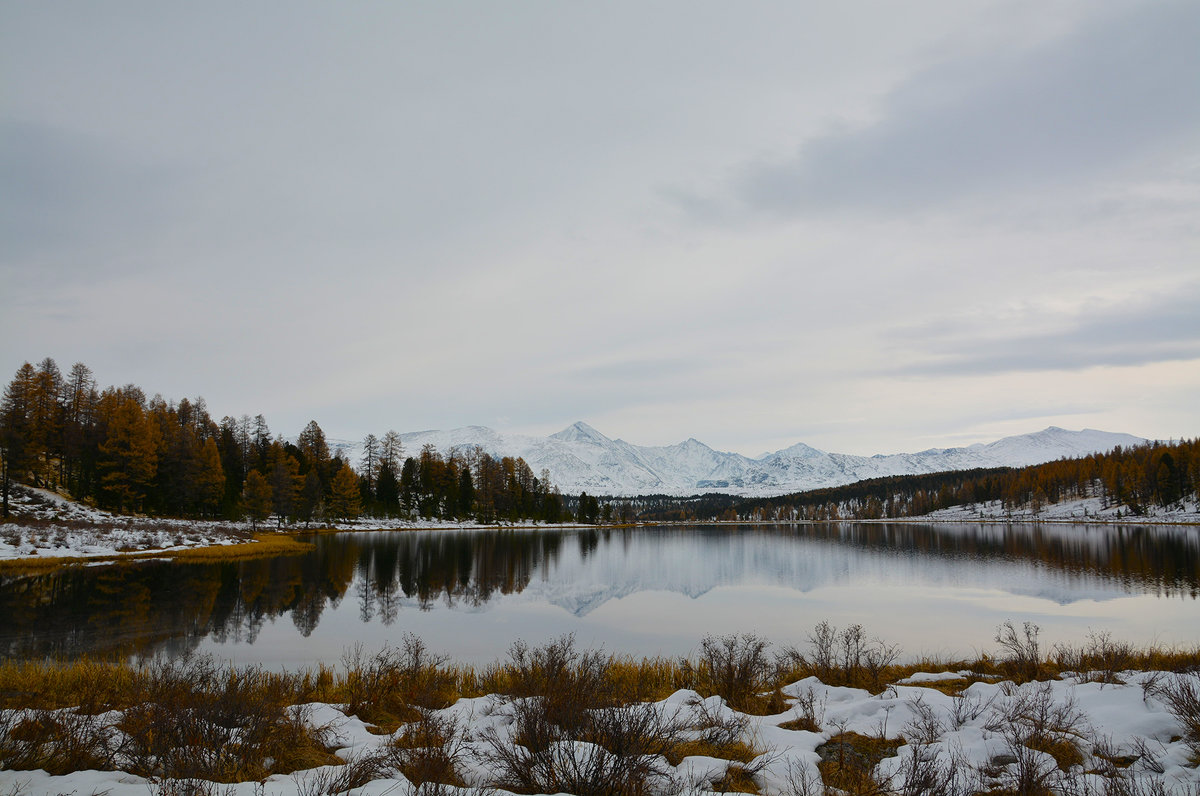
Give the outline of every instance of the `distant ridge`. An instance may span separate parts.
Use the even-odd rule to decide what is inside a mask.
[[[913,453],[861,456],[824,452],[801,443],[754,459],[737,454],[717,451],[692,438],[672,446],[651,447],[634,445],[619,439],[611,439],[582,421],[548,437],[502,434],[483,426],[469,426],[446,431],[423,431],[401,434],[406,455],[415,455],[428,443],[444,454],[477,446],[493,457],[522,457],[537,475],[548,469],[552,483],[565,493],[628,496],[643,494],[687,495],[710,492],[747,496],[769,496],[846,484],[869,478],[1004,466],[1024,466],[1146,443],[1140,436],[1089,429],[1072,431],[1052,426],[1041,431],[958,448],[934,449]],[[359,458],[359,443],[332,439],[329,444],[356,465]]]

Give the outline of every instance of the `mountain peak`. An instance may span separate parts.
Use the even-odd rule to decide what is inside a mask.
[[[578,421],[565,429],[550,436],[554,439],[569,442],[589,442],[595,444],[603,444],[611,441],[604,435],[583,421]]]

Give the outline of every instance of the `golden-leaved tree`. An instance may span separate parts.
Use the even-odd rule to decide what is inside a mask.
[[[159,432],[157,426],[147,417],[140,404],[132,398],[125,398],[118,406],[109,421],[107,437],[99,447],[99,467],[103,492],[119,512],[128,509],[139,510],[157,471]]]

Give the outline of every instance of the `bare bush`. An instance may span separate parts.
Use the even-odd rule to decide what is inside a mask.
[[[901,653],[900,645],[888,644],[875,637],[868,638],[862,624],[854,624],[841,630],[823,620],[807,635],[812,651],[811,666],[814,674],[825,684],[863,687],[875,693],[882,689],[884,671],[896,663]],[[800,661],[806,661],[802,656],[798,656]]]
[[[971,721],[975,721],[989,709],[995,700],[995,696],[985,701],[978,694],[965,692],[953,697],[950,714],[954,729],[960,729]]]
[[[702,693],[720,695],[732,706],[742,710],[755,710],[760,706],[759,695],[771,687],[774,669],[766,653],[768,642],[753,634],[731,634],[723,636],[707,636],[702,640],[699,661],[693,666],[689,660],[680,664],[693,683],[693,687]]]
[[[452,717],[423,711],[420,719],[401,728],[380,754],[380,762],[404,775],[410,782],[416,785],[427,783],[461,786],[465,784],[459,773],[459,767],[465,752],[465,730],[459,721]]]
[[[491,728],[482,735],[487,746],[486,759],[493,770],[497,786],[520,793],[544,793],[567,792],[581,796],[612,794],[616,796],[645,796],[653,781],[667,779],[670,773],[664,754],[678,739],[681,728],[677,723],[665,720],[653,705],[642,704],[587,711],[585,724],[568,730],[553,724],[545,710],[546,701],[536,698],[519,701],[512,740]]]
[[[793,708],[796,718],[780,724],[783,729],[794,730],[804,730],[812,732],[821,732],[825,717],[827,698],[823,694],[819,699],[815,690],[811,686],[806,688],[795,698]]]
[[[1032,622],[1024,622],[1021,631],[1017,630],[1012,621],[1008,620],[999,626],[994,639],[1007,654],[1003,661],[1010,674],[1029,680],[1036,680],[1042,662],[1039,641],[1040,627]]]
[[[1183,739],[1192,751],[1193,757],[1200,762],[1200,674],[1195,671],[1162,678],[1154,688],[1153,694],[1163,702],[1184,730]]]
[[[114,768],[114,760],[120,749],[110,725],[99,716],[84,714],[71,709],[57,710],[32,709],[21,711],[0,711],[0,769],[23,770],[45,769],[50,774],[59,775],[81,770]]]
[[[1089,733],[1084,716],[1070,695],[1063,699],[1055,700],[1050,683],[1037,683],[1015,689],[1005,700],[995,703],[985,729],[1001,734],[1007,744],[1007,755],[1003,763],[997,763],[994,770],[985,773],[1003,788],[1022,794],[1047,794],[1067,779],[1067,773],[1081,765],[1084,759],[1078,745]]]

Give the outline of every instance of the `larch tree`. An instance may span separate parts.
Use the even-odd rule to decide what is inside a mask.
[[[130,508],[140,509],[157,470],[158,428],[145,414],[137,399],[125,398],[115,411],[108,424],[107,436],[99,450],[99,467],[102,487],[111,502],[121,511]]]
[[[378,475],[380,460],[380,446],[378,438],[373,434],[368,433],[363,441],[363,451],[360,461],[361,473],[366,481],[368,497],[373,498]]]
[[[247,475],[243,488],[242,502],[244,510],[251,520],[253,529],[257,529],[258,523],[268,518],[272,509],[272,489],[266,478],[257,470],[251,470]]]
[[[402,466],[403,456],[403,447],[400,435],[394,430],[389,430],[380,441],[380,465],[387,464],[391,468],[393,475],[398,475]]]
[[[296,458],[285,451],[281,445],[276,445],[271,449],[272,467],[269,475],[273,498],[273,509],[281,526],[285,518],[294,516],[297,512],[297,505],[303,482],[299,472],[299,464]]]
[[[62,405],[63,381],[61,372],[54,360],[48,357],[38,364],[30,406],[31,436],[35,447],[36,459],[34,463],[38,481],[52,488],[57,485],[59,469],[61,462],[63,409]]]
[[[304,481],[299,500],[299,516],[305,523],[306,528],[318,513],[324,498],[324,490],[320,478],[315,469],[310,469],[304,477]]]
[[[315,467],[319,469],[330,461],[330,451],[324,433],[318,424],[314,420],[309,422],[301,432],[297,440],[297,446],[305,458],[307,467]]]
[[[0,405],[0,470],[2,470],[3,516],[9,515],[10,481],[20,480],[24,476],[29,460],[30,437],[29,422],[29,407],[35,374],[32,364],[26,362],[19,369],[6,389]]]
[[[225,477],[222,466],[220,453],[214,437],[207,437],[200,451],[195,483],[198,510],[204,516],[214,516],[219,512],[225,492]]]
[[[341,467],[334,475],[327,507],[327,514],[336,519],[356,519],[361,512],[361,501],[357,475],[347,463],[343,462]]]

